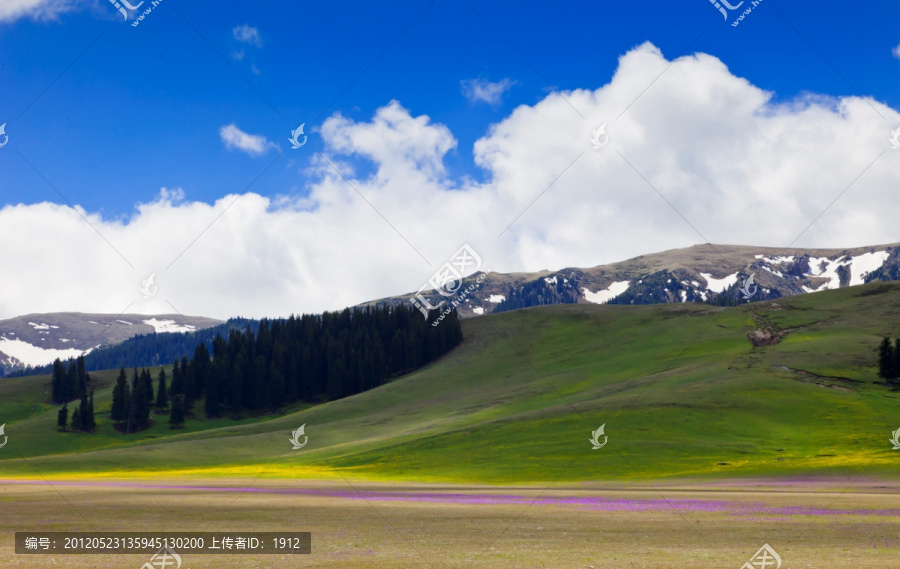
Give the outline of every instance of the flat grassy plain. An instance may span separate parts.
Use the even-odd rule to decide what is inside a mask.
[[[759,487],[752,483],[614,487],[584,485],[538,488],[292,481],[258,481],[247,491],[249,480],[175,480],[131,481],[128,486],[4,485],[0,491],[0,562],[5,569],[83,568],[139,569],[150,555],[13,555],[14,530],[174,531],[311,531],[312,555],[199,555],[182,553],[183,568],[275,569],[301,567],[360,568],[434,567],[507,569],[544,568],[740,568],[766,542],[782,557],[784,569],[859,567],[870,569],[896,568],[900,552],[900,495],[896,484],[858,484],[853,492],[843,492],[850,480],[796,481]]]
[[[465,343],[440,361],[376,389],[341,400],[236,421],[199,416],[180,431],[169,430],[162,415],[150,430],[129,437],[114,430],[106,415],[116,371],[94,373],[99,428],[96,434],[60,433],[55,428],[57,406],[45,404],[48,377],[0,380],[0,423],[7,422],[8,445],[0,450],[0,528],[12,529],[139,529],[144,531],[204,529],[310,530],[315,554],[301,559],[228,558],[228,567],[332,566],[635,567],[705,566],[738,568],[766,541],[786,558],[785,568],[838,566],[897,567],[899,540],[897,490],[900,455],[887,440],[900,425],[900,393],[875,383],[875,350],[883,335],[900,336],[900,283],[873,284],[727,308],[688,304],[636,306],[563,305],[536,308],[464,320]],[[415,494],[420,486],[453,493],[481,492],[532,497],[544,492],[572,498],[658,500],[652,504],[612,510],[596,504],[447,500]],[[80,566],[127,567],[110,558],[57,558],[61,564],[10,555],[11,567]],[[680,509],[670,504],[675,499],[758,502],[764,513],[750,516],[744,508]],[[754,346],[747,335],[757,329],[784,336],[776,345]],[[310,442],[300,451],[291,450],[290,432],[305,423]],[[265,490],[316,486],[350,494],[295,494]],[[353,496],[354,489],[392,488],[406,498],[365,494]],[[803,513],[803,508],[877,510],[881,513]],[[608,443],[594,451],[588,438],[602,424]],[[198,558],[195,567],[216,567],[216,557]],[[10,552],[11,534],[0,534],[0,551]],[[178,486],[230,487],[247,491],[185,489]],[[763,507],[794,507],[780,513]],[[134,486],[92,486],[114,482]]]

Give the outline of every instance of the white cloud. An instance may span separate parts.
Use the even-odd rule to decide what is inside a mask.
[[[461,81],[462,93],[471,103],[484,102],[493,105],[501,104],[503,95],[516,83],[507,77],[497,82],[491,82],[484,79],[469,79]]]
[[[5,21],[12,21],[20,18],[27,17],[37,20],[48,20],[57,19],[60,14],[73,10],[80,2],[77,0],[3,0],[0,3],[0,22]]]
[[[240,42],[256,46],[257,47],[262,47],[263,41],[257,28],[246,25],[240,25],[233,28],[232,32],[234,39]]]
[[[212,204],[194,202],[177,190],[165,190],[155,201],[139,205],[131,219],[113,219],[49,202],[0,208],[0,226],[5,229],[0,264],[13,278],[0,279],[0,317],[45,311],[122,312],[163,313],[180,312],[214,317],[279,315],[335,309],[376,298],[417,290],[466,241],[481,254],[484,269],[504,272],[591,266],[704,241],[655,191],[654,187],[711,242],[786,247],[846,188],[850,188],[804,234],[795,246],[840,248],[897,241],[896,222],[900,215],[896,191],[900,153],[889,151],[890,125],[900,124],[900,113],[879,103],[855,97],[806,97],[786,103],[772,103],[772,95],[735,76],[716,58],[703,54],[681,57],[671,65],[655,47],[646,43],[621,57],[615,76],[602,87],[550,94],[534,105],[522,105],[488,130],[473,148],[475,162],[485,170],[485,182],[448,174],[444,156],[458,146],[450,129],[391,100],[366,122],[335,114],[320,127],[324,153],[352,183],[352,188],[322,159],[314,159],[308,170],[308,195],[270,199],[256,194],[226,195]],[[155,273],[159,294],[144,301],[138,289],[149,273]],[[591,131],[606,122],[609,141],[602,149],[592,150]],[[82,219],[79,211],[136,267],[133,271]],[[353,173],[362,159],[375,165],[371,174]],[[258,136],[254,148],[263,149],[270,143]],[[46,266],[66,278],[47,278]]]
[[[897,45],[892,51],[893,56],[898,59],[900,59],[900,44]]]
[[[267,138],[261,135],[252,135],[244,132],[233,123],[219,128],[219,134],[227,149],[239,150],[255,157],[263,155],[271,149],[277,149],[277,145],[267,140]]]

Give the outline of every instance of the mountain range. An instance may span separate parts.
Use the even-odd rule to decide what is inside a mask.
[[[0,321],[0,370],[5,372],[26,366],[43,366],[58,358],[65,360],[104,346],[118,344],[138,335],[159,332],[191,332],[213,327],[224,322],[210,318],[167,314],[163,315],[107,314],[65,312],[59,313],[29,314]]]
[[[701,302],[730,305],[858,285],[875,280],[900,280],[900,244],[893,244],[841,249],[807,249],[705,244],[641,256],[620,262],[588,268],[567,268],[555,271],[504,274],[491,272],[474,274],[463,279],[459,291],[475,286],[456,307],[463,318],[540,305],[565,304],[651,304],[677,302]],[[433,290],[420,293],[431,305],[436,306],[460,296],[444,296]],[[366,304],[394,304],[411,301],[416,292],[372,301]]]
[[[588,268],[565,268],[560,270],[516,273],[478,272],[464,278],[453,296],[443,296],[434,290],[419,293],[432,307],[458,300],[457,311],[464,318],[534,306],[560,304],[649,304],[690,302],[731,305],[859,285],[876,280],[900,280],[900,243],[843,249],[807,249],[705,244],[635,257],[629,260]],[[156,352],[165,351],[151,338],[142,339],[134,337],[168,332],[183,333],[185,346],[172,346],[173,353],[189,353],[197,342],[211,340],[191,333],[226,324],[218,319],[178,315],[122,315],[66,313],[31,314],[0,321],[0,376],[27,366],[45,366],[58,357],[64,359],[128,341],[141,343],[113,357],[118,364],[129,366],[155,365],[169,361]],[[417,293],[409,293],[363,303],[357,307],[411,302]],[[228,322],[243,328],[250,321]]]

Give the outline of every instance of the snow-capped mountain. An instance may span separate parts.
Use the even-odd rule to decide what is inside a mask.
[[[10,370],[18,367],[47,365],[57,358],[65,359],[86,353],[100,346],[119,343],[137,335],[158,332],[188,332],[208,328],[222,323],[222,321],[203,317],[184,317],[180,315],[140,315],[128,314],[122,315],[67,313],[51,313],[47,314],[31,314],[0,321],[0,370]]]
[[[463,297],[457,308],[461,316],[467,317],[539,305],[569,303],[645,304],[671,302],[712,302],[718,304],[736,304],[862,284],[875,280],[900,280],[900,244],[894,244],[844,249],[786,249],[746,246],[704,244],[687,248],[646,255],[616,263],[589,268],[568,268],[560,270],[510,274],[490,273],[484,275],[477,273],[464,279],[460,292],[475,284],[474,289]],[[423,295],[432,306],[458,299],[462,295],[444,296],[432,291]],[[408,294],[375,301],[369,304],[408,302],[414,295]]]

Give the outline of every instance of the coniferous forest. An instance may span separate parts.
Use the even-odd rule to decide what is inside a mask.
[[[201,407],[208,418],[227,416],[234,418],[276,410],[284,405],[300,401],[314,403],[346,397],[381,385],[393,377],[413,371],[435,360],[462,342],[461,326],[455,311],[438,326],[431,326],[433,316],[426,321],[416,309],[401,305],[377,307],[260,321],[257,331],[231,329],[227,338],[217,335],[210,351],[204,342],[197,345],[192,356],[175,359],[170,377],[160,371],[155,390],[150,371],[133,369],[130,380],[122,367],[113,394],[111,418],[122,432],[135,432],[150,426],[152,407],[159,413],[169,409],[169,423],[172,428],[180,428],[193,412]]]

